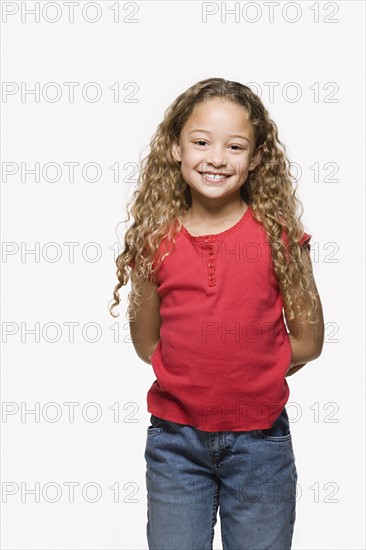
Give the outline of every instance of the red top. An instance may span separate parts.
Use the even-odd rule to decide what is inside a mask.
[[[269,244],[263,225],[254,219],[250,204],[242,217],[234,226],[220,233],[193,237],[183,225],[176,239],[176,249],[165,258],[158,272],[158,293],[161,297],[160,315],[162,320],[159,343],[155,349],[151,360],[156,379],[147,393],[147,410],[154,415],[179,423],[188,424],[204,431],[242,431],[270,428],[286,404],[290,392],[285,376],[291,361],[291,347],[282,312],[283,303],[273,267]],[[310,241],[311,235],[304,233],[299,244]],[[287,237],[283,231],[282,239],[287,242]]]

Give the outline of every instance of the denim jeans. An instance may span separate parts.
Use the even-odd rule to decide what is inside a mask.
[[[146,439],[145,458],[146,462],[147,522],[146,532],[149,550],[212,550],[215,525],[219,508],[223,550],[291,550],[295,519],[297,473],[288,416],[285,407],[270,429],[232,432],[234,431],[205,432],[188,425],[180,424],[151,415]]]

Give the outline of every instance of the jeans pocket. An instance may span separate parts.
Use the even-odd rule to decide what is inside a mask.
[[[150,426],[148,426],[147,431],[147,435],[151,434],[162,433],[168,432],[171,426],[171,424],[169,420],[163,419],[152,414],[151,413],[150,420]]]
[[[256,435],[266,440],[276,442],[283,442],[291,440],[292,436],[290,429],[290,424],[286,409],[285,406],[271,427],[266,429],[260,430],[255,430]]]

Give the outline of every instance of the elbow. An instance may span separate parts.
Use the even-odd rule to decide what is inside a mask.
[[[139,359],[146,363],[151,364],[149,360],[150,356],[148,351],[145,345],[138,341],[132,341],[135,352]]]
[[[318,359],[321,354],[321,351],[317,350],[319,349],[315,349],[310,351],[307,353],[307,358],[306,362],[310,362],[315,360]]]
[[[323,349],[324,340],[324,336],[322,336],[322,337],[318,339],[319,340],[311,343],[311,344],[307,343],[307,351],[306,351],[309,356],[309,361],[319,358],[322,353]]]
[[[150,365],[151,365],[151,354],[147,355],[147,354],[137,352],[138,357],[144,362]]]
[[[316,343],[311,346],[308,346],[305,353],[309,356],[308,357],[307,363],[308,362],[318,359],[322,353],[323,349],[323,345],[324,341],[322,339],[320,342]]]
[[[322,321],[320,325],[319,333],[319,336],[317,340],[314,344],[314,350],[315,358],[318,358],[322,354],[324,342],[325,334],[324,335],[325,330],[324,326],[324,322]]]
[[[322,353],[323,349],[323,342],[321,342],[321,344],[315,348],[314,353],[314,359],[315,359],[319,358]]]
[[[150,365],[152,364],[152,356],[155,351],[157,346],[158,346],[160,340],[157,341],[156,341],[151,345],[145,346],[147,345],[139,346],[134,345],[135,349],[135,350],[139,358],[144,362]]]
[[[134,349],[135,347],[135,351],[139,359],[148,364],[151,365],[151,354],[149,350],[144,347],[138,346],[138,348],[135,344]]]
[[[290,338],[291,345],[292,351],[292,360],[297,364],[305,364],[317,359],[321,355],[323,346],[323,340],[314,341],[313,337],[301,340],[297,340],[293,338]]]

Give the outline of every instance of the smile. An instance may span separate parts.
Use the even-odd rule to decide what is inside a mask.
[[[231,174],[216,173],[204,172],[199,172],[202,176],[204,181],[213,182],[220,182],[224,181],[233,175]]]

